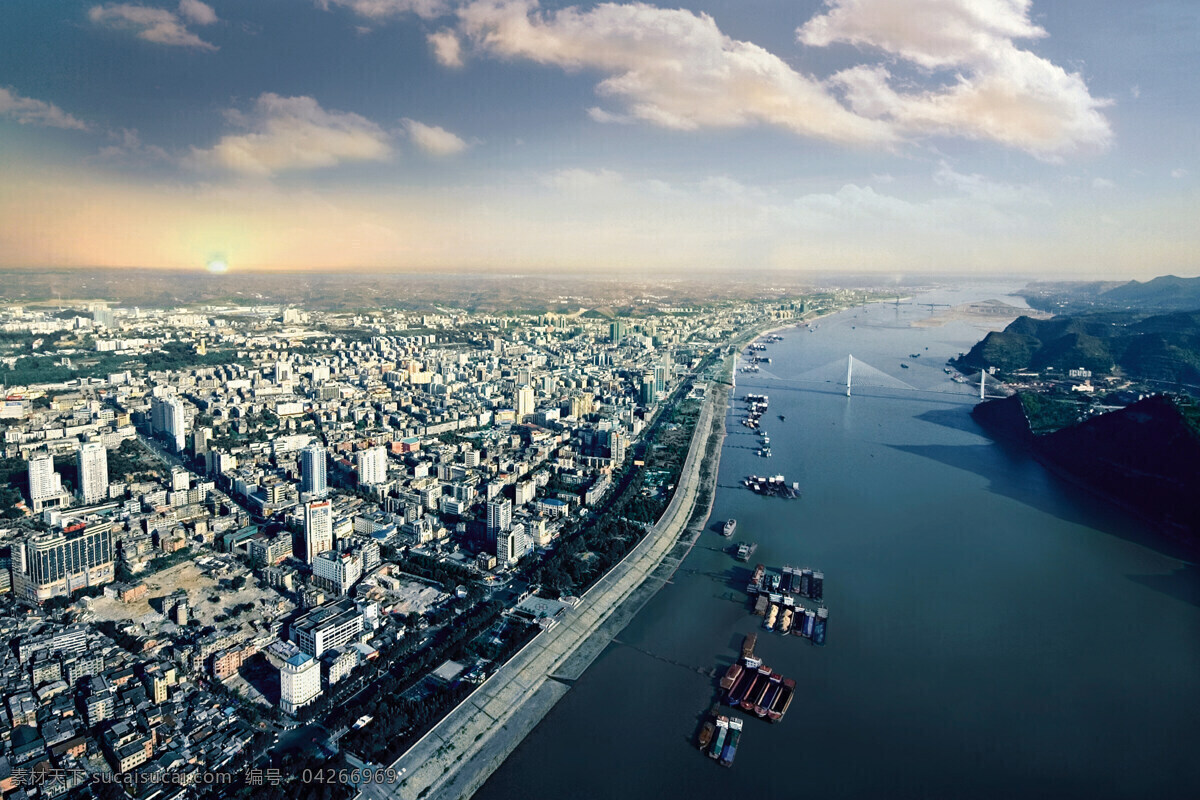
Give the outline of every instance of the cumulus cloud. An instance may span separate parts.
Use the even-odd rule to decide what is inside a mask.
[[[604,3],[587,10],[571,7],[542,12],[535,0],[477,0],[458,9],[460,30],[476,48],[501,58],[522,59],[566,69],[593,69],[605,75],[596,92],[623,104],[623,115],[663,127],[685,130],[769,124],[809,137],[863,145],[888,145],[896,140],[889,122],[864,118],[841,105],[820,82],[793,69],[778,57],[753,43],[736,40],[724,35],[710,16],[683,10],[662,9],[641,3],[622,4]],[[592,118],[612,113],[602,110]]]
[[[441,30],[428,35],[427,39],[433,50],[435,58],[442,66],[453,67],[460,67],[463,63],[461,42],[457,34],[451,30]]]
[[[427,154],[435,156],[447,156],[456,154],[466,149],[469,145],[464,140],[455,134],[440,127],[426,124],[410,119],[404,119],[403,123],[410,139],[419,149]]]
[[[387,134],[375,123],[357,114],[324,110],[312,96],[285,97],[265,92],[257,99],[253,111],[247,115],[232,113],[231,117],[249,130],[244,133],[226,135],[210,149],[194,149],[189,160],[196,165],[212,165],[243,174],[266,176],[285,171],[325,168],[348,162],[383,161],[390,157],[391,149]]]
[[[450,9],[447,0],[317,0],[318,6],[325,10],[335,7],[345,7],[364,17],[377,21],[409,13],[413,13],[423,18],[430,19],[444,15]]]
[[[188,23],[200,25],[209,25],[218,21],[213,9],[199,0],[180,0],[177,13],[166,9],[127,3],[115,3],[95,6],[90,9],[88,16],[93,23],[107,27],[135,31],[139,38],[160,44],[215,51],[217,47],[203,40],[187,27]]]
[[[51,103],[23,96],[10,89],[0,88],[0,117],[9,117],[21,124],[80,130],[88,130],[88,125]]]
[[[852,110],[866,117],[890,122],[909,135],[947,135],[994,141],[1050,160],[1079,151],[1104,149],[1111,143],[1112,131],[1101,110],[1111,102],[1093,97],[1082,77],[1016,45],[1015,40],[1044,37],[1047,33],[1029,20],[1030,0],[914,0],[901,4],[888,0],[826,0],[827,12],[816,17],[797,30],[799,41],[810,46],[825,46],[838,42],[879,50],[930,71],[954,70],[949,84],[921,91],[897,91],[888,68],[880,65],[861,65],[836,74],[831,82],[842,89]]]
[[[214,10],[209,6],[199,0],[181,0],[179,4],[179,13],[195,24],[202,25],[208,25],[216,23],[218,20]]]

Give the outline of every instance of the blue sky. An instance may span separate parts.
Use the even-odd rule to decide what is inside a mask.
[[[237,269],[731,270],[997,272],[1047,276],[1144,277],[1163,273],[1196,274],[1197,75],[1200,9],[1196,3],[1093,0],[717,0],[677,5],[496,0],[151,0],[125,2],[6,0],[0,20],[0,266],[134,266],[200,269],[218,257]]]

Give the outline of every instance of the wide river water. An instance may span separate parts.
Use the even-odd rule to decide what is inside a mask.
[[[966,320],[935,327],[911,327],[931,312],[921,306],[880,304],[821,319],[813,333],[790,327],[766,352],[773,360],[757,375],[738,373],[711,523],[672,581],[654,597],[477,794],[479,800],[664,800],[668,798],[1069,798],[1200,797],[1200,573],[1171,543],[1123,512],[1048,473],[1017,447],[992,441],[972,420],[970,397],[942,371],[947,358],[968,349],[985,331]],[[764,662],[798,684],[797,697],[779,725],[747,717],[735,765],[727,770],[699,754],[693,743],[699,720],[718,695],[711,671],[732,664],[744,635],[757,629]],[[829,621],[827,646],[762,631],[746,600],[745,585],[755,562],[823,569]],[[802,500],[755,497],[739,483],[746,474],[784,474],[801,485]],[[774,457],[757,457],[758,438],[742,425],[745,392],[768,393],[771,407],[763,419]],[[1003,297],[1006,287],[972,286],[934,291],[916,300],[949,304]],[[739,520],[734,540],[759,544],[749,566],[731,559],[717,530],[728,516]],[[855,397],[827,379],[844,380],[847,353],[858,359]],[[900,381],[927,391],[872,386]]]

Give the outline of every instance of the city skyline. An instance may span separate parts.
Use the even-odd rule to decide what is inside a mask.
[[[190,270],[603,270],[992,272],[1118,278],[1195,273],[1195,93],[1186,78],[1196,67],[1197,10],[1183,3],[922,0],[902,8],[877,0],[814,0],[793,4],[712,0],[686,4],[532,2],[528,0],[270,0],[249,6],[216,0],[35,3],[7,3],[0,59],[0,254],[3,267],[139,267]]]

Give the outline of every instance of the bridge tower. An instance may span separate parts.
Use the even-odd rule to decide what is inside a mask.
[[[848,355],[847,374],[846,381],[847,385],[846,388],[846,396],[851,397],[852,372],[853,368],[853,358],[852,353]]]

